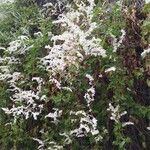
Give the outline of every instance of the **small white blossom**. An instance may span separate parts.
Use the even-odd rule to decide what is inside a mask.
[[[90,106],[90,104],[93,100],[94,101],[95,92],[95,88],[94,87],[90,87],[92,88],[87,89],[87,91],[84,96],[84,98],[87,102],[88,106]]]
[[[55,108],[53,108],[54,112],[55,113],[50,113],[44,117],[47,118],[52,118],[54,120],[52,122],[56,124],[58,123],[58,119],[57,118],[61,117],[62,113],[62,110],[59,110]]]
[[[61,89],[72,92],[72,89],[69,87],[61,87]]]
[[[148,130],[150,130],[150,127],[147,127]]]
[[[122,127],[124,127],[130,125],[134,125],[134,123],[132,122],[124,122],[123,124],[122,122]]]
[[[141,53],[142,58],[145,58],[147,55],[148,54],[150,53],[150,48],[149,48],[145,50]]]
[[[43,36],[42,32],[37,32],[33,34],[35,35],[33,36],[39,37],[43,37]]]
[[[124,112],[122,113],[120,113],[120,107],[118,104],[115,108],[110,102],[109,104],[109,108],[106,109],[111,112],[111,114],[110,119],[113,120],[117,123],[120,121],[121,116],[125,115],[126,114],[126,110],[124,114]]]
[[[124,39],[126,34],[125,30],[121,29],[123,30],[121,30],[122,34],[118,42],[116,38],[114,35],[111,35],[113,39],[113,44],[112,42],[113,46],[113,52],[116,52],[117,50],[121,45]]]
[[[49,82],[53,82],[51,83],[55,84],[55,86],[59,89],[61,89],[61,83],[57,80],[53,78],[49,80],[51,81]]]
[[[92,83],[94,80],[95,79],[91,76],[92,75],[86,74],[86,79],[87,77],[89,81],[89,85],[92,85]]]
[[[113,71],[116,71],[116,67],[111,67],[107,69],[106,68],[105,73]]]
[[[45,150],[43,149],[45,144],[44,143],[43,141],[37,138],[32,138],[33,140],[38,142],[39,146],[38,145],[38,150]]]

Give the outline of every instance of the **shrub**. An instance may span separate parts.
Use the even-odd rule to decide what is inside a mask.
[[[0,128],[0,149],[41,149],[69,149],[73,150],[80,149],[92,149],[96,150],[103,149],[117,149],[121,150],[128,149],[148,149],[150,145],[149,136],[149,122],[150,118],[149,101],[150,94],[149,81],[149,55],[148,38],[149,40],[148,27],[149,20],[148,16],[149,4],[133,2],[131,5],[127,2],[121,3],[120,1],[109,3],[102,1],[86,0],[80,1],[76,0],[72,1],[58,1],[54,3],[49,2],[42,5],[39,2],[31,0],[22,1],[16,0],[14,3],[7,5],[0,10],[7,13],[0,23],[1,27],[0,32],[2,35],[0,39],[1,46],[0,61],[0,100],[0,118]]]

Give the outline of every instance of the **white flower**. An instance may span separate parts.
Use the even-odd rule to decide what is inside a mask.
[[[43,58],[42,57],[41,62],[44,63],[42,64],[46,66],[46,70],[49,71],[50,71],[54,74],[59,71],[63,71],[66,65],[64,58],[64,54],[62,50],[62,47],[58,45],[55,45],[55,46],[51,48],[49,54]],[[50,48],[48,45],[46,48]]]
[[[10,46],[8,47],[6,51],[7,51],[11,54],[14,53],[19,54],[23,54],[31,48],[33,46],[29,46],[29,48],[26,44],[26,42],[30,39],[26,36],[19,36],[18,39],[9,43]]]
[[[46,49],[51,49],[51,46],[50,45],[46,45],[45,48]]]
[[[32,138],[33,140],[38,142],[39,144],[38,149],[41,150],[45,150],[43,148],[45,144],[44,143],[43,141],[37,138]]]
[[[70,115],[78,115],[76,116],[81,115],[86,116],[86,113],[82,110],[75,112],[74,111],[70,111]]]
[[[84,96],[84,97],[87,102],[88,106],[90,106],[90,104],[93,100],[94,101],[95,92],[95,88],[94,87],[90,87],[92,88],[87,89],[87,91]]]
[[[87,74],[86,73],[86,78],[90,79],[89,80],[89,85],[92,85],[92,83],[94,80],[94,79],[91,75]]]
[[[106,57],[106,55],[107,57],[106,52],[103,48],[99,47],[95,47],[91,49],[89,53],[91,55],[95,56],[99,56]]]
[[[120,107],[118,104],[115,108],[110,102],[109,104],[109,108],[106,109],[111,112],[111,114],[110,119],[116,121],[114,122],[118,123],[121,117],[119,113],[120,109],[119,111]]]
[[[53,4],[49,2],[49,3],[44,4],[43,7],[48,7],[53,6]]]
[[[104,138],[100,135],[99,135],[94,138],[96,142],[98,142],[102,140]]]
[[[122,127],[124,127],[128,125],[134,125],[134,123],[132,122],[124,122],[122,125]]]
[[[127,111],[120,112],[122,111],[120,111],[120,107],[118,104],[115,108],[110,102],[109,104],[109,108],[107,110],[111,112],[111,114],[110,119],[115,121],[115,123],[120,123],[118,122],[122,123],[120,122],[121,117],[127,114]],[[134,123],[129,121],[127,122],[123,122],[122,125],[122,127],[124,127],[128,125],[134,125]]]
[[[2,47],[0,47],[0,50],[6,50],[6,48]]]
[[[60,73],[65,72],[65,68],[66,68],[71,65],[73,65],[77,66],[79,61],[80,62],[81,61],[85,58],[82,54],[106,57],[106,50],[105,50],[100,46],[100,42],[101,40],[96,38],[92,33],[94,29],[96,29],[97,25],[95,21],[94,23],[92,19],[93,17],[93,10],[95,5],[94,0],[88,0],[89,4],[89,5],[83,2],[74,1],[78,8],[74,9],[70,4],[66,6],[69,11],[60,14],[57,20],[53,21],[53,24],[57,24],[61,25],[64,29],[62,34],[58,35],[53,35],[51,39],[53,43],[52,47],[48,46],[44,47],[50,50],[48,55],[41,59],[42,64],[46,67],[46,70],[51,72],[54,75],[59,72]],[[87,26],[83,29],[81,29],[81,24]]]
[[[48,142],[48,145],[51,145],[46,149],[49,150],[62,150],[63,148],[63,146],[59,145],[55,142],[51,141],[52,142]]]
[[[11,111],[7,108],[2,108],[2,109],[5,113],[9,115],[10,113],[11,115]]]
[[[37,120],[37,116],[41,113],[39,112],[32,112],[32,113],[34,120]]]
[[[72,89],[69,87],[61,87],[61,89],[66,90],[72,92]]]
[[[149,55],[150,51],[150,48],[149,48],[145,50],[141,53],[142,58],[145,58],[148,53]]]
[[[113,71],[116,71],[116,67],[112,66],[114,67],[111,67],[105,70],[105,73]]]
[[[17,87],[17,81],[22,77],[23,77],[20,72],[13,72],[13,74],[10,74],[8,79],[7,77],[7,82],[8,82],[10,86],[11,87],[7,90],[13,92],[12,97],[11,95],[10,100],[12,100],[14,104],[13,107],[8,110],[8,108],[3,108],[6,114],[12,115],[14,118],[14,120],[15,122],[17,117],[21,117],[24,116],[26,120],[27,119],[32,116],[36,121],[38,116],[40,115],[42,110],[43,110],[43,104],[36,104],[35,100],[36,101],[40,101],[42,96],[41,94],[39,97],[39,95],[41,91],[42,79],[38,77],[34,77],[33,76],[32,81],[36,81],[38,83],[37,87],[37,91],[29,90],[22,90],[21,88]]]
[[[97,120],[94,116],[86,114],[84,111],[84,113],[82,111],[81,114],[83,114],[85,113],[85,116],[81,117],[80,121],[80,125],[79,128],[75,129],[70,132],[70,135],[74,135],[78,137],[88,136],[86,135],[89,133],[90,133],[94,136],[99,134],[99,130],[97,128]],[[78,116],[80,113],[74,113]]]
[[[51,81],[49,82],[53,82],[51,83],[55,84],[55,86],[59,89],[61,89],[61,83],[57,80],[53,78],[49,80]]]
[[[62,115],[62,110],[59,110],[55,108],[53,108],[54,112],[55,113],[50,113],[44,117],[47,118],[52,118],[54,120],[52,122],[56,124],[58,123],[58,119],[56,119]]]
[[[147,127],[148,130],[150,130],[150,127]]]
[[[113,35],[111,35],[113,39],[113,44],[112,42],[113,46],[113,52],[116,52],[117,50],[121,45],[124,39],[126,34],[125,30],[121,29],[123,30],[121,30],[122,34],[120,37],[119,41],[117,41],[116,37]]]
[[[33,34],[35,35],[33,36],[39,37],[43,37],[43,36],[42,32],[37,32]]]

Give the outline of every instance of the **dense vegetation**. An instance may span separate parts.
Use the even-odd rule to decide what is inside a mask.
[[[96,0],[49,0],[45,1],[37,0],[15,0],[14,3],[0,4],[0,41],[0,149],[3,150],[71,150],[148,150],[150,147],[150,43],[150,2],[142,0],[120,0],[116,1]]]

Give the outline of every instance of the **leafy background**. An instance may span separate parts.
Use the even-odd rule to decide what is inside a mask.
[[[1,66],[8,65],[11,69],[11,74],[14,72],[21,72],[22,78],[16,82],[17,86],[25,91],[31,90],[35,91],[39,83],[31,79],[35,76],[45,80],[39,96],[46,95],[47,99],[35,102],[37,107],[42,104],[44,108],[36,120],[33,116],[26,119],[23,115],[18,116],[14,120],[14,116],[4,113],[3,108],[12,108],[14,104],[10,97],[14,94],[10,90],[8,79],[2,80],[3,71],[1,71],[0,90],[0,149],[4,150],[11,149],[15,150],[54,149],[76,150],[80,149],[87,150],[122,150],[126,149],[133,150],[148,150],[150,146],[150,58],[148,53],[145,58],[141,57],[142,52],[149,48],[150,22],[149,17],[150,4],[143,1],[132,1],[124,0],[120,5],[120,1],[111,1],[95,0],[96,6],[94,7],[92,20],[98,24],[98,25],[91,35],[101,39],[100,45],[107,51],[107,57],[96,56],[87,56],[77,65],[71,65],[62,73],[58,73],[54,76],[62,84],[72,88],[72,92],[65,90],[61,90],[53,83],[49,79],[52,73],[40,66],[40,59],[48,54],[45,45],[52,45],[51,38],[52,34],[57,35],[61,34],[64,30],[60,26],[53,23],[61,12],[58,11],[54,16],[49,8],[44,9],[40,1],[32,0],[15,0],[14,3],[0,4],[0,12],[4,14],[0,22],[0,54],[1,58],[12,57],[19,58],[22,63],[16,64],[8,64],[8,61],[0,62]],[[59,134],[64,132],[67,136],[70,131],[78,127],[80,120],[84,115],[74,116],[70,115],[70,111],[78,112],[83,110],[87,115],[97,119],[97,128],[99,133],[97,142],[95,137],[90,132],[81,137],[75,136],[69,136],[70,142],[66,142],[66,137]],[[25,54],[15,53],[10,54],[8,51],[3,49],[9,47],[11,41],[16,41],[20,35],[28,36],[28,40],[22,43],[27,47],[32,46]],[[92,112],[89,109],[84,98],[85,92],[90,88],[89,79],[85,77],[88,74],[92,76],[92,85],[95,90],[94,101],[90,105]],[[45,118],[46,115],[55,110],[52,108],[59,108],[63,113],[59,117],[58,122],[54,123],[52,118]],[[121,43],[117,48],[115,54],[113,51],[115,47],[113,40],[119,41],[122,34],[122,29],[126,32]],[[117,121],[111,119],[113,111],[116,117],[121,117]],[[115,71],[106,71],[106,69],[113,67],[115,65]],[[123,126],[123,122],[129,122],[129,125]],[[125,111],[128,113],[122,116],[120,114]],[[34,34],[39,32],[43,34],[37,36]],[[71,0],[67,3],[74,5]],[[78,121],[72,123],[73,118]],[[17,103],[19,106],[24,104]],[[77,9],[75,5],[73,9]],[[44,143],[44,146],[40,143]]]

